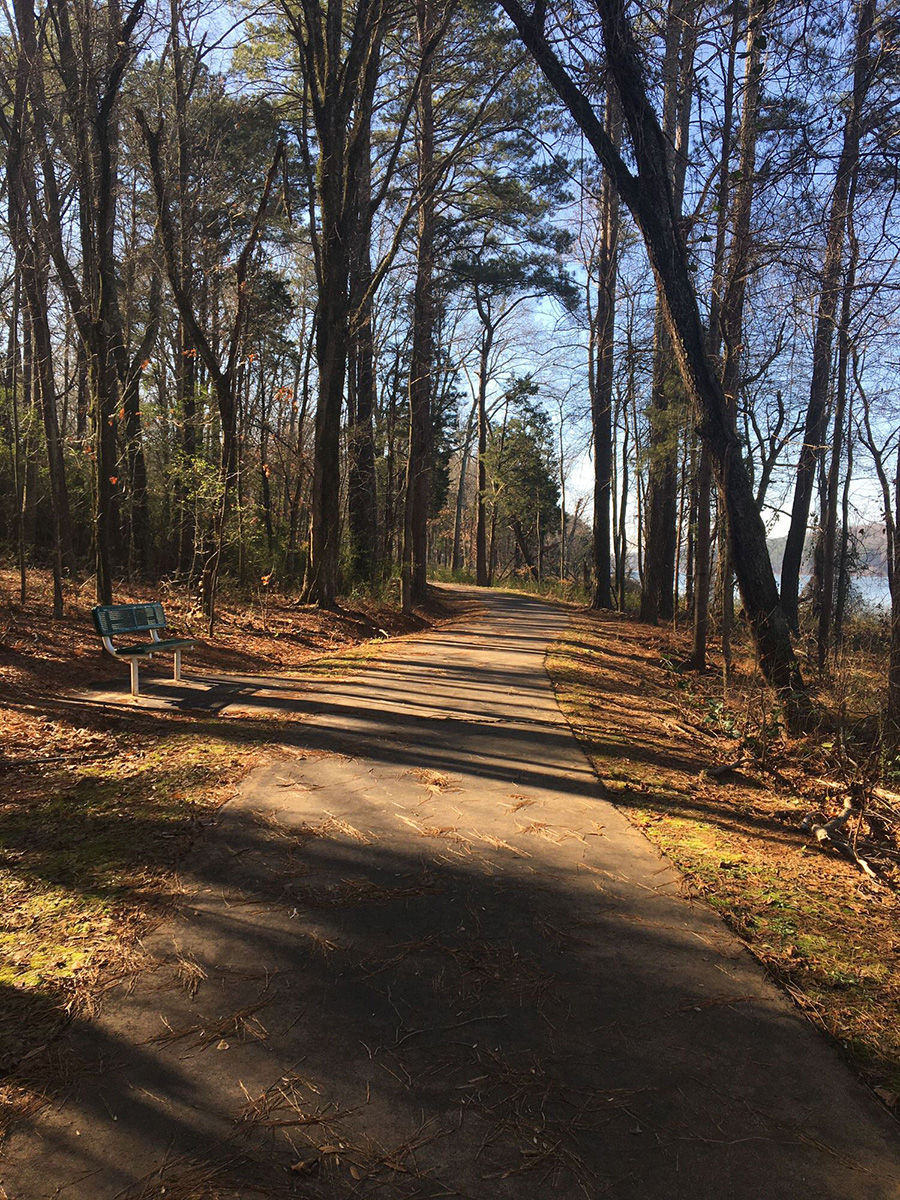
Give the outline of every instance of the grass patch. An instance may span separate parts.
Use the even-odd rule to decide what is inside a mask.
[[[710,693],[712,687],[674,672],[671,666],[681,650],[674,635],[617,616],[582,613],[551,650],[546,663],[562,707],[586,749],[611,800],[679,867],[691,888],[711,904],[814,1022],[839,1042],[883,1100],[896,1111],[900,1085],[900,905],[896,888],[873,883],[850,862],[819,850],[799,828],[804,814],[814,808],[827,813],[841,806],[817,776],[824,772],[823,753],[808,742],[788,746],[772,733],[770,713],[749,671],[727,705]],[[754,736],[765,738],[763,752],[720,781],[709,770],[738,759]],[[875,827],[859,820],[859,853],[873,853]]]
[[[0,1067],[8,1071],[27,1052],[48,1038],[71,1015],[91,1010],[100,989],[137,965],[140,935],[165,912],[177,890],[176,866],[208,815],[233,793],[235,783],[254,761],[253,749],[212,735],[170,731],[162,742],[155,734],[130,732],[106,735],[104,756],[85,761],[69,760],[4,772],[0,819],[0,902],[4,914],[0,931]]]

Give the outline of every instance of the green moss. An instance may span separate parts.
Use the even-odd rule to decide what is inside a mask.
[[[148,913],[167,903],[167,874],[194,834],[197,812],[217,803],[215,787],[232,780],[248,752],[213,734],[188,734],[159,738],[123,736],[120,753],[93,762],[71,763],[69,770],[7,797],[0,807],[0,849],[4,850],[0,879],[3,918],[0,927],[0,984],[8,998],[0,1006],[0,1062],[8,1064],[50,1024],[56,1024],[81,987],[88,986],[102,963],[115,962]],[[20,995],[32,1027],[22,1032],[22,1010],[13,998]]]

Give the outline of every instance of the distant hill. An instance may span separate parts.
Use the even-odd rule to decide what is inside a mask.
[[[886,559],[887,551],[885,526],[882,522],[850,526],[851,536],[859,551],[857,572],[869,575],[887,577]],[[768,538],[769,550],[775,572],[780,572],[787,537]],[[811,566],[813,543],[813,538],[808,534],[804,552],[803,570],[807,574]]]

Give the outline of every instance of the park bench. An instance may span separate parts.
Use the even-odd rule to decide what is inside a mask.
[[[162,639],[159,632],[167,628],[164,612],[160,602],[95,606],[92,611],[94,624],[106,650],[114,657],[129,663],[131,678],[131,695],[139,696],[139,661],[161,652],[174,652],[174,680],[179,681],[181,677],[181,649],[195,644],[193,639]],[[113,638],[149,632],[151,641],[118,646],[113,643]]]

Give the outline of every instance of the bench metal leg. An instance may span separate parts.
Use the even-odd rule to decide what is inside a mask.
[[[181,681],[182,677],[181,670],[181,650],[177,648],[174,652],[174,662],[173,679],[176,681]]]
[[[135,697],[139,695],[139,668],[138,659],[133,658],[129,660],[131,681],[131,695]]]

